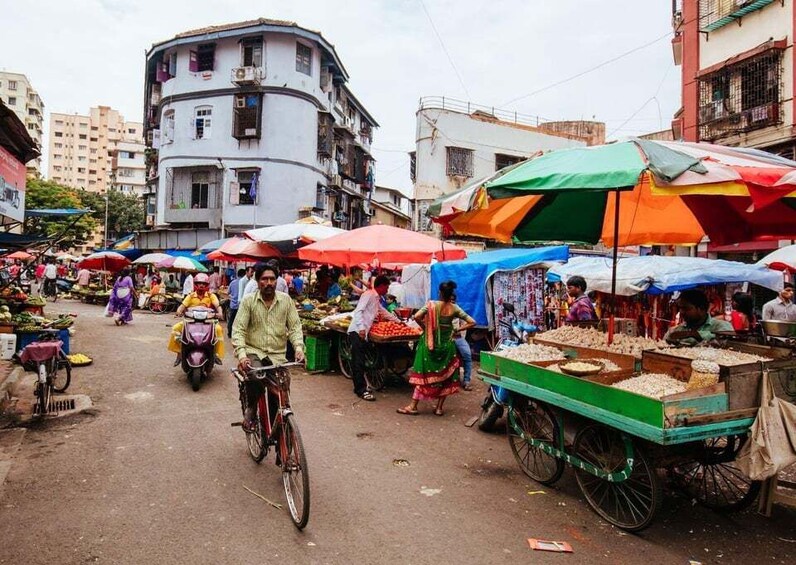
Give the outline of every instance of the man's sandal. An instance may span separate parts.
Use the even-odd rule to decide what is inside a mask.
[[[415,410],[410,409],[410,408],[403,407],[396,409],[397,413],[407,415],[418,415],[419,411],[415,409]]]

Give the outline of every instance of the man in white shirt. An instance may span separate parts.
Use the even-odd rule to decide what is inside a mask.
[[[794,293],[794,286],[790,283],[785,283],[783,290],[780,292],[778,297],[773,300],[768,302],[763,306],[762,313],[762,320],[769,320],[791,322],[796,322],[796,305],[793,301]]]
[[[348,329],[348,337],[351,347],[351,354],[352,378],[354,386],[354,393],[365,401],[374,401],[375,397],[367,388],[367,384],[364,373],[365,366],[364,357],[364,349],[367,336],[374,322],[380,319],[399,321],[396,317],[381,306],[380,298],[387,293],[390,282],[386,276],[381,275],[375,278],[373,287],[362,294],[352,315],[352,321]]]
[[[55,293],[55,288],[57,277],[57,266],[54,261],[49,261],[45,267],[44,274],[44,283],[45,295],[51,295]]]
[[[194,291],[194,287],[193,278],[192,274],[188,273],[183,282],[183,288],[182,293],[184,297],[188,296],[190,294]]]

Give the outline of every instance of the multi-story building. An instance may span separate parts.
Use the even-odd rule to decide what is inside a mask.
[[[682,106],[675,116],[672,125],[674,138],[733,146],[752,147],[778,154],[791,159],[796,158],[796,117],[794,91],[796,15],[794,0],[678,0],[673,3],[673,24],[675,35],[672,43],[675,62],[682,68]],[[748,254],[749,258],[777,245],[777,241],[748,243],[731,246],[702,245],[700,251],[714,253]]]
[[[110,188],[137,195],[143,195],[146,186],[145,163],[145,147],[143,141],[143,123],[127,122],[118,111],[106,106],[91,108],[88,115],[52,113],[50,117],[48,178],[64,185],[85,189],[92,192],[103,193]]]
[[[388,225],[407,229],[411,229],[411,220],[408,199],[399,189],[377,186],[374,189],[370,203],[371,217],[370,223]]]
[[[40,149],[42,145],[44,116],[44,104],[36,91],[31,85],[27,77],[23,74],[4,71],[0,71],[0,98],[17,116],[25,126],[29,134]],[[41,173],[41,158],[40,156],[28,162],[27,167],[28,174],[37,175]]]
[[[438,197],[453,192],[474,181],[490,176],[498,170],[528,158],[536,153],[563,148],[604,143],[605,129],[604,123],[579,121],[567,122],[546,122],[538,118],[443,97],[426,97],[421,99],[417,113],[416,150],[410,154],[410,176],[414,184],[415,226],[419,231],[434,231],[426,213],[429,204]]]
[[[347,87],[348,74],[332,45],[320,34],[289,22],[260,19],[188,31],[153,46],[146,55],[145,120],[148,149],[148,221],[154,229],[139,236],[139,246],[155,248],[169,246],[167,232],[182,228],[200,233],[199,242],[253,227],[294,221],[309,211],[332,221],[334,225],[349,229],[368,222],[364,203],[373,185],[371,145],[377,123]]]

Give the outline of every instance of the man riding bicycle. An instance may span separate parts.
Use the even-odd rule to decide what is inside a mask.
[[[44,280],[44,294],[47,296],[52,296],[56,294],[57,274],[57,266],[53,260],[49,260],[46,265],[43,272]]]
[[[276,286],[279,275],[279,268],[272,264],[261,264],[255,268],[255,279],[258,284],[258,292],[245,296],[239,305],[232,332],[232,342],[238,362],[238,369],[245,374],[253,367],[259,367],[285,363],[288,339],[295,349],[296,362],[304,361],[304,347],[301,323],[292,300],[288,294],[276,291]],[[263,384],[256,380],[251,379],[246,381],[247,408],[245,413],[243,427],[248,433],[256,429],[256,412],[257,398],[262,392]],[[277,400],[268,394],[269,410],[273,416]]]

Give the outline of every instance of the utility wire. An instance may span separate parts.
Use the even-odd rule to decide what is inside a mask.
[[[457,68],[450,54],[447,49],[443,40],[437,29],[431,16],[427,9],[423,0],[418,0],[429,21],[434,32],[442,48],[464,91],[468,99],[472,99],[462,77]]]
[[[605,136],[608,138],[615,133],[620,130],[638,114],[649,102],[654,101],[658,104],[659,122],[659,128],[662,124],[662,120],[660,106],[657,97],[672,67],[669,67],[664,74],[653,95],[646,100],[632,115],[621,123],[621,125],[614,129]]]
[[[516,102],[535,95],[574,80],[610,64],[634,53],[644,49],[658,42],[667,37],[672,35],[673,32],[670,31],[665,34],[660,36],[653,40],[623,53],[576,74],[511,100],[500,105],[502,108]]]

